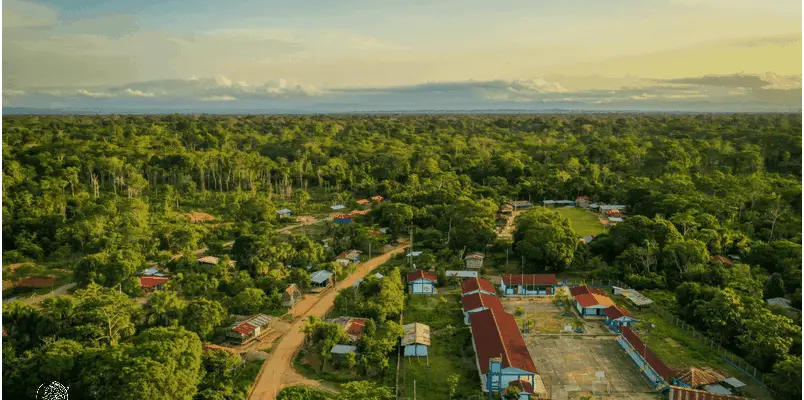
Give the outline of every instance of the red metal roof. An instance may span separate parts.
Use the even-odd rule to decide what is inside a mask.
[[[420,270],[415,271],[407,274],[407,281],[412,282],[422,278],[429,280],[433,282],[437,282],[437,275],[433,272],[426,271]]]
[[[479,367],[483,375],[489,372],[489,358],[502,357],[503,368],[511,367],[534,373],[538,372],[533,361],[513,316],[505,312],[501,312],[490,309],[472,314],[470,321],[472,336],[478,359]]]
[[[608,297],[604,295],[594,294],[580,294],[582,295],[575,296],[575,300],[584,308],[602,305],[607,306],[611,306],[615,305],[613,301]]]
[[[483,293],[476,293],[462,297],[461,301],[463,306],[463,311],[466,312],[483,307],[495,309],[495,311],[504,312],[503,306],[499,298],[496,296]]]
[[[257,327],[246,322],[244,322],[232,328],[232,330],[241,334],[242,335],[246,335],[250,333],[256,329]]]
[[[576,201],[579,200],[589,200],[591,199],[587,196],[578,196],[577,198],[576,196]]]
[[[516,380],[508,383],[508,387],[512,386],[517,387],[521,390],[521,393],[532,394],[534,394],[533,387],[531,383],[527,381],[521,380]]]
[[[503,283],[507,285],[518,285],[522,284],[527,285],[557,285],[558,283],[555,274],[504,274],[502,278]]]
[[[604,309],[605,314],[612,320],[615,320],[624,316],[635,319],[635,317],[626,309],[617,305]]]
[[[157,277],[145,276],[140,278],[140,286],[145,289],[153,288],[157,286],[161,285],[167,282],[170,279],[166,277]]]
[[[362,319],[351,319],[348,323],[346,330],[347,334],[354,336],[358,339],[362,336],[362,332],[365,325],[366,321]]]
[[[634,348],[640,355],[644,357],[650,366],[664,379],[669,379],[677,374],[676,372],[664,364],[649,348],[646,350],[645,346],[639,337],[628,327],[620,327],[623,336]]]
[[[462,292],[464,294],[477,290],[481,290],[486,291],[490,293],[496,293],[495,289],[493,285],[490,281],[484,279],[476,278],[472,278],[466,279],[461,282]]]
[[[577,296],[583,294],[592,294],[605,295],[605,292],[603,290],[586,286],[579,286],[577,287],[570,288],[570,292],[572,296]]]

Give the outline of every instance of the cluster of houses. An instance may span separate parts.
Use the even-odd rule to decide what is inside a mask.
[[[480,376],[483,392],[506,393],[509,387],[517,387],[520,391],[520,400],[546,397],[547,391],[537,370],[516,321],[512,315],[504,311],[502,304],[496,293],[495,287],[490,281],[476,277],[463,280],[461,285],[462,293],[462,304],[466,322],[470,327],[477,366]]]

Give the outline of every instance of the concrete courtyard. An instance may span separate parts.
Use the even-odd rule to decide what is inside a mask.
[[[600,318],[590,318],[582,319],[575,313],[570,314],[570,316],[563,316],[565,310],[553,304],[553,297],[538,297],[528,298],[521,300],[508,299],[503,297],[502,301],[505,311],[515,316],[521,327],[523,320],[527,320],[535,324],[532,334],[558,334],[564,332],[565,326],[570,325],[575,326],[579,321],[584,329],[584,335],[591,335],[612,334],[605,326]],[[525,312],[523,316],[517,316],[515,312],[520,306]],[[582,335],[571,332],[570,335]]]
[[[526,335],[525,341],[552,400],[568,400],[590,395],[594,391],[596,395],[614,399],[653,399],[657,398],[637,369],[628,359],[612,337]],[[594,384],[597,371],[603,371],[605,375],[603,382],[608,382],[608,388],[603,384]]]

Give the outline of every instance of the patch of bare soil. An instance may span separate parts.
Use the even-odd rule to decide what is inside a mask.
[[[315,217],[311,216],[296,216],[295,219],[296,222],[304,224],[311,224],[316,222],[317,220]]]
[[[13,264],[10,264],[4,267],[8,269],[7,273],[12,273],[16,271],[19,268],[26,265],[34,267],[37,265],[33,263],[17,263]]]
[[[27,287],[40,288],[49,286],[55,284],[56,279],[52,277],[32,277],[30,278],[26,278],[19,281],[18,286],[21,287]]]
[[[189,219],[192,223],[203,222],[214,221],[215,217],[205,213],[199,212],[193,212],[189,213],[182,214],[178,217]]]

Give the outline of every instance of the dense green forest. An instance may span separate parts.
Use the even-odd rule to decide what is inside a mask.
[[[433,256],[419,264],[459,265],[461,251],[513,251],[525,260],[525,272],[551,271],[622,280],[636,288],[675,291],[674,313],[771,375],[779,398],[801,398],[801,315],[765,305],[764,298],[785,297],[801,309],[801,115],[610,116],[76,116],[23,116],[3,118],[3,264],[27,261],[71,270],[80,291],[45,303],[41,308],[4,303],[3,393],[19,397],[37,386],[28,381],[60,380],[74,382],[83,398],[127,398],[118,389],[136,393],[149,387],[161,390],[158,398],[237,398],[224,360],[201,352],[201,345],[230,314],[278,309],[284,283],[310,284],[305,271],[286,267],[326,263],[334,252],[385,240],[368,232],[371,224],[389,228],[392,235],[407,236],[413,227],[417,249],[431,249]],[[600,202],[625,204],[630,218],[597,237],[590,246],[582,246],[565,218],[538,208],[518,218],[513,242],[497,240],[494,230],[497,206],[511,200],[574,199],[582,194]],[[304,233],[281,239],[273,230],[283,224],[275,210],[288,207],[297,215],[326,214],[329,206],[377,195],[387,199],[361,220],[366,224],[330,227],[337,243],[327,249]],[[141,296],[135,276],[151,260],[167,266],[182,288],[179,294],[171,290],[142,307],[128,298]],[[188,256],[171,262],[171,256],[205,247],[219,251],[231,239],[236,267],[201,267]],[[216,216],[216,224],[195,224],[177,216],[196,210]],[[713,256],[740,257],[734,265],[711,261]]]

